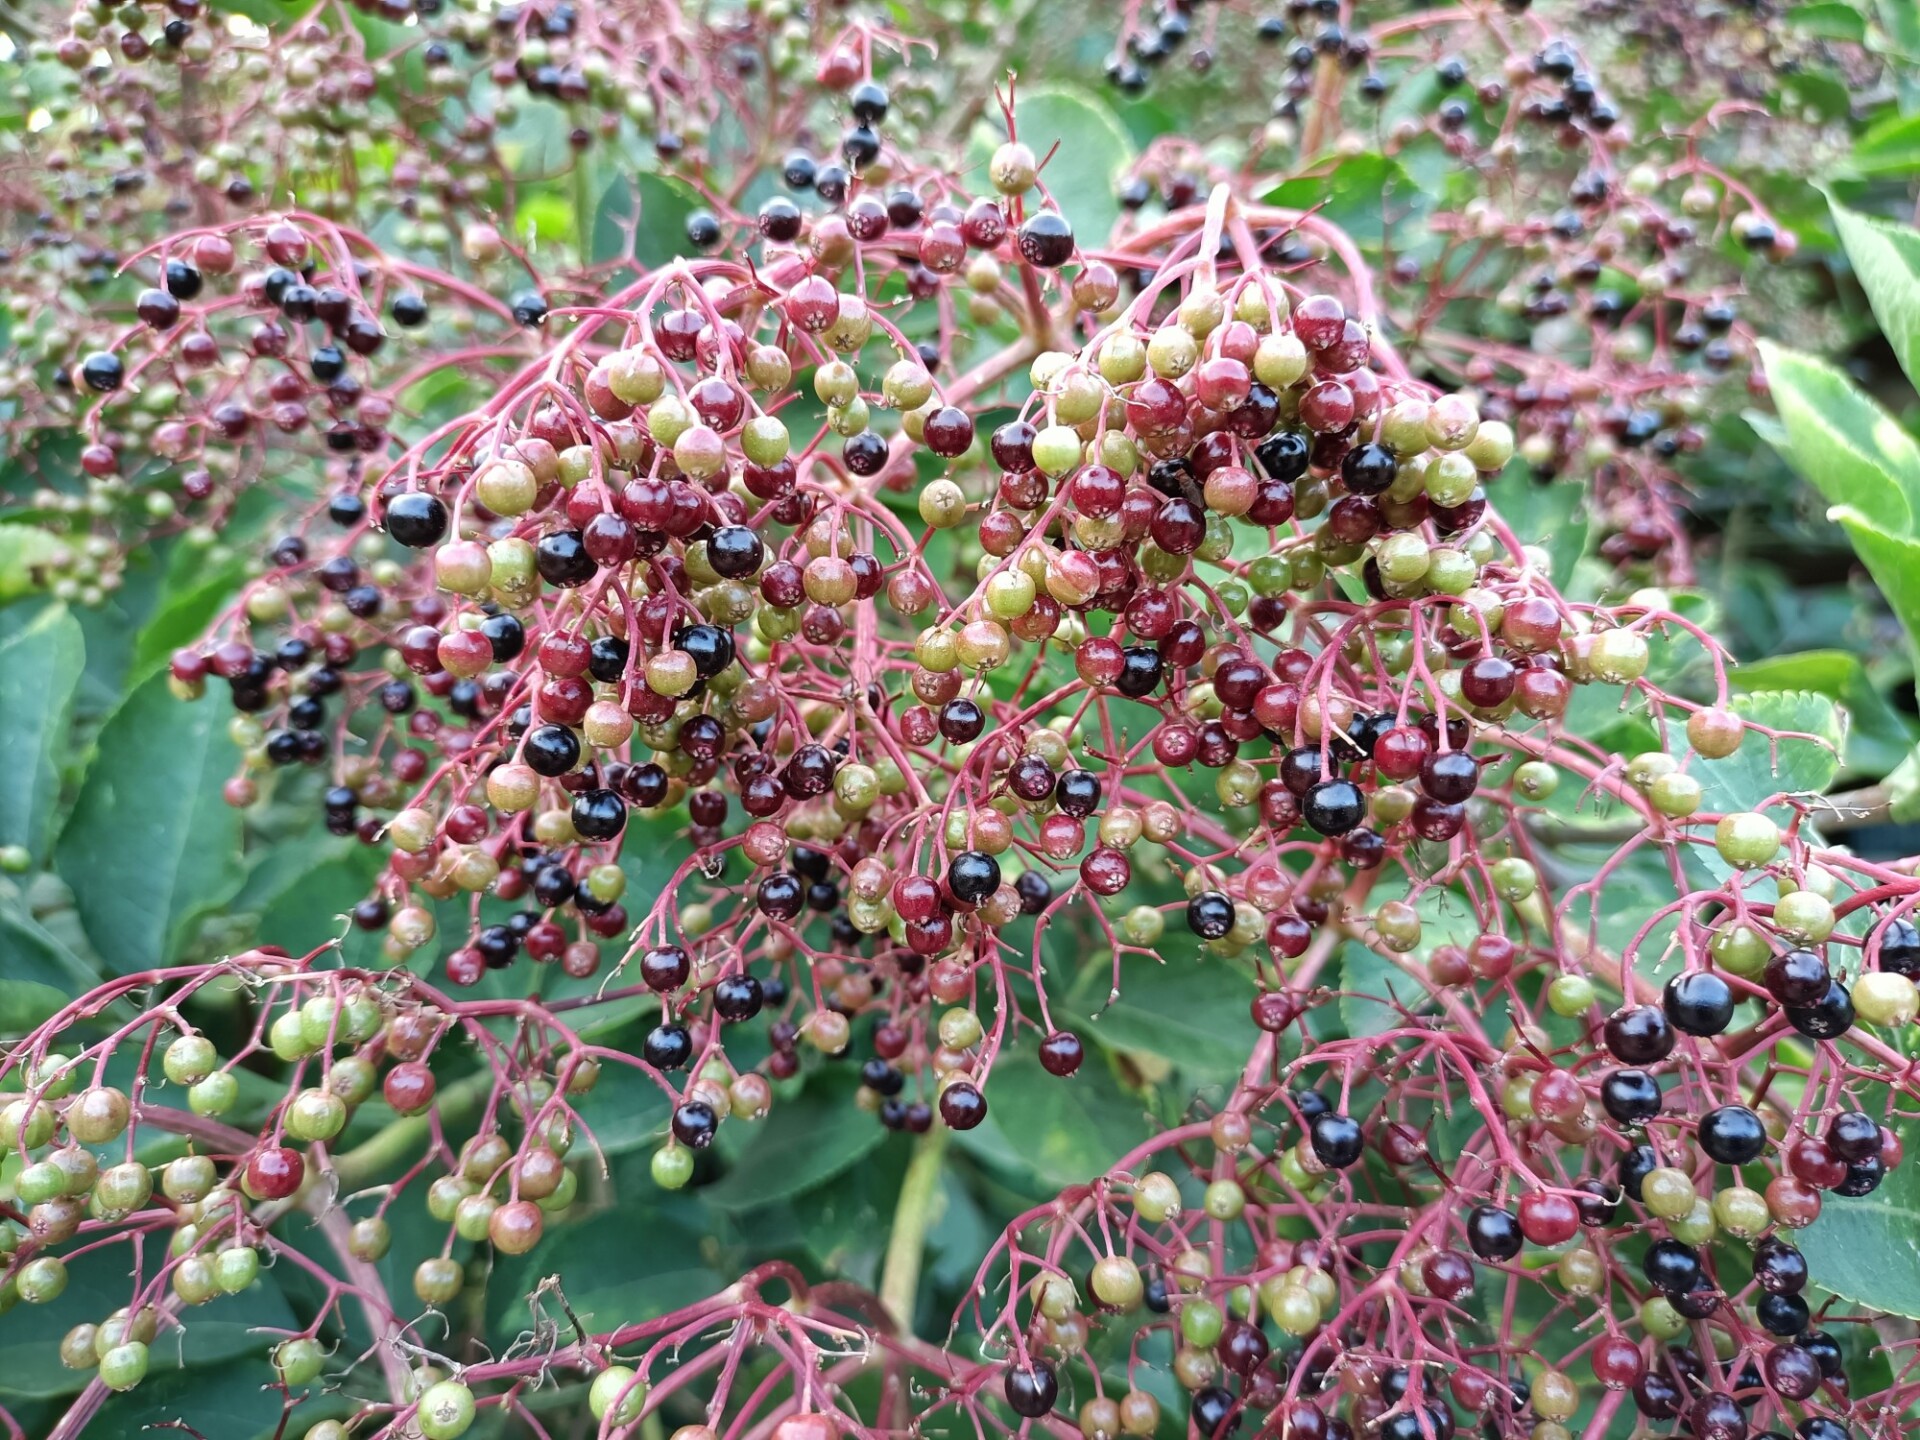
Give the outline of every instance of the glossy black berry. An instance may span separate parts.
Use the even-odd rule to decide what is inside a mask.
[[[1514,1215],[1502,1208],[1481,1204],[1468,1213],[1466,1227],[1468,1243],[1474,1254],[1483,1260],[1496,1262],[1511,1259],[1520,1252],[1524,1238]]]
[[[596,788],[583,791],[572,798],[571,815],[574,828],[583,839],[590,841],[603,841],[613,839],[621,833],[626,819],[626,805],[611,789]]]
[[[1222,892],[1209,890],[1200,893],[1189,900],[1186,909],[1187,925],[1194,934],[1208,941],[1222,939],[1231,929],[1235,920],[1235,907],[1230,898]]]
[[[437,545],[447,534],[448,516],[445,506],[436,497],[419,492],[406,492],[393,498],[386,506],[385,521],[388,533],[398,543],[409,548],[422,549]]]
[[[1301,812],[1308,825],[1322,835],[1331,836],[1343,835],[1355,828],[1365,816],[1365,798],[1358,786],[1342,777],[1321,781],[1308,790],[1302,801]]]
[[[854,119],[863,125],[877,125],[885,120],[889,109],[889,96],[885,88],[871,79],[860,83],[849,93],[849,106]]]
[[[723,977],[715,983],[713,994],[715,1010],[722,1019],[733,1022],[742,1022],[750,1019],[759,1013],[764,1001],[763,988],[760,982],[749,974],[737,974]]]
[[[1195,1392],[1191,1404],[1191,1416],[1201,1440],[1222,1440],[1238,1431],[1240,1419],[1232,1392],[1221,1386],[1207,1386]]]
[[[119,357],[107,352],[95,352],[85,357],[80,368],[81,379],[89,389],[102,393],[115,391],[122,385],[124,377],[124,367]]]
[[[544,535],[536,545],[536,567],[543,580],[559,588],[574,588],[586,583],[597,574],[597,566],[587,551],[580,533],[572,530],[564,530]]]
[[[1674,976],[1665,987],[1663,994],[1663,1009],[1675,1028],[1685,1034],[1703,1037],[1717,1036],[1725,1031],[1732,1018],[1735,1002],[1731,988],[1715,973],[1704,971],[1691,971]]]
[[[664,1023],[651,1029],[643,1042],[643,1056],[648,1064],[659,1070],[672,1071],[684,1068],[692,1058],[693,1048],[691,1036],[686,1028],[676,1024]]]
[[[1877,963],[1880,970],[1914,977],[1920,975],[1920,931],[1909,919],[1895,919],[1880,931],[1877,952]]]
[[[673,1135],[681,1143],[697,1150],[710,1146],[718,1129],[718,1119],[713,1109],[703,1101],[691,1100],[678,1106],[673,1115],[671,1125]]]
[[[1760,1296],[1755,1306],[1756,1317],[1763,1328],[1773,1335],[1790,1338],[1803,1333],[1811,1323],[1811,1313],[1807,1302],[1799,1294],[1767,1293]]]
[[[977,906],[993,895],[1000,885],[1001,871],[997,860],[983,851],[961,851],[952,857],[948,864],[947,885],[955,898],[966,904]]]
[[[1627,1125],[1643,1124],[1661,1113],[1662,1095],[1659,1085],[1652,1076],[1640,1069],[1621,1069],[1609,1074],[1602,1083],[1601,1098],[1603,1107],[1616,1122]]]
[[[1161,681],[1164,663],[1157,649],[1151,646],[1128,646],[1123,652],[1122,670],[1114,685],[1121,694],[1138,699],[1153,693]]]
[[[1364,1137],[1360,1123],[1347,1114],[1329,1113],[1316,1117],[1309,1127],[1309,1139],[1316,1157],[1325,1165],[1339,1169],[1347,1168],[1359,1159],[1364,1147]]]
[[[1035,1419],[1051,1413],[1058,1396],[1058,1381],[1053,1366],[1044,1360],[1032,1360],[1025,1369],[1016,1363],[1007,1370],[1004,1382],[1004,1391],[1008,1404],[1016,1414],[1028,1419]]]
[[[1696,1288],[1702,1274],[1702,1267],[1698,1252],[1691,1246],[1672,1238],[1661,1238],[1649,1247],[1643,1259],[1643,1270],[1650,1284],[1667,1293],[1683,1293]]]
[[[525,631],[520,621],[513,615],[504,613],[485,617],[478,630],[490,643],[493,658],[498,664],[510,662],[522,653],[525,643]]]
[[[533,328],[544,324],[550,311],[545,297],[533,292],[528,292],[515,297],[512,302],[511,309],[515,321],[524,327]]]
[[[1040,268],[1058,268],[1070,259],[1074,250],[1074,236],[1070,225],[1057,211],[1040,209],[1019,228],[1016,245],[1023,260]]]
[[[1757,1113],[1743,1105],[1726,1105],[1709,1111],[1700,1118],[1698,1141],[1703,1151],[1717,1163],[1735,1165],[1749,1164],[1766,1150],[1767,1133]]]
[[[416,294],[402,293],[394,297],[390,305],[389,312],[395,323],[403,328],[415,328],[425,323],[428,318],[428,308],[423,298]]]
[[[707,562],[716,573],[727,579],[745,579],[758,573],[764,558],[764,545],[757,533],[745,526],[731,525],[716,530],[707,540]]]
[[[1382,493],[1392,485],[1397,472],[1397,462],[1393,452],[1383,445],[1371,442],[1354,447],[1346,454],[1341,465],[1341,477],[1349,493],[1371,495]]]
[[[1642,1066],[1656,1063],[1670,1054],[1676,1042],[1674,1030],[1661,1010],[1649,1005],[1640,1005],[1617,1011],[1605,1022],[1603,1033],[1605,1044],[1615,1058],[1629,1065]]]
[[[1832,978],[1826,962],[1821,956],[1810,950],[1792,950],[1772,957],[1765,966],[1764,981],[1769,992],[1783,1005],[1791,1007],[1810,1007],[1823,998],[1831,988]]]
[[[1824,1040],[1838,1038],[1853,1027],[1855,1012],[1848,987],[1838,980],[1832,980],[1826,992],[1819,1000],[1808,1006],[1787,1006],[1785,1014],[1796,1031],[1810,1038]]]
[[[1827,1145],[1841,1159],[1850,1162],[1864,1160],[1878,1155],[1882,1141],[1881,1126],[1869,1116],[1859,1111],[1846,1111],[1835,1116],[1828,1124],[1825,1137]]]
[[[569,728],[555,724],[546,724],[533,729],[526,736],[520,755],[536,773],[550,778],[569,773],[579,761],[581,752],[579,739]]]

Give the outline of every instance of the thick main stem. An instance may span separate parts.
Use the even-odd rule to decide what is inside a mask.
[[[885,1308],[903,1334],[911,1334],[926,1235],[933,1219],[933,1211],[942,1172],[947,1128],[938,1124],[919,1138],[904,1179],[884,1261],[880,1297]]]

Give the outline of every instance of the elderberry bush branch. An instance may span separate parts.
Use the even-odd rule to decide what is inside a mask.
[[[506,1433],[812,1440],[888,1432],[1449,1440],[1456,1434],[1832,1440],[1905,1433],[1920,1392],[1845,1253],[1865,1197],[1902,1178],[1920,959],[1912,862],[1836,847],[1825,788],[1856,753],[1844,700],[1744,683],[1733,636],[1692,586],[1715,553],[1709,435],[1767,394],[1754,349],[1803,246],[1755,142],[1819,156],[1839,141],[1782,100],[1806,68],[1872,98],[1900,69],[1871,44],[1778,45],[1727,99],[1729,22],[1489,7],[1124,5],[1109,75],[1123,96],[1163,87],[1194,114],[1145,143],[1046,71],[1059,41],[1032,6],[989,37],[963,7],[571,5],[320,7],[265,23],[169,4],[52,13],[20,76],[30,124],[0,138],[17,344],[5,363],[20,587],[63,607],[121,607],[157,542],[173,588],[132,647],[162,672],[99,731],[109,765],[128,714],[193,735],[215,830],[245,848],[260,924],[207,924],[243,880],[122,935],[75,826],[140,798],[84,780],[59,844],[7,851],[37,954],[62,898],[113,971],[36,1010],[0,1053],[0,1338],[53,1306],[61,1383],[5,1407],[12,1429],[67,1437],[152,1424],[325,1439]],[[246,1399],[231,1400],[191,1357],[253,1306]],[[595,1283],[683,1245],[693,1285]],[[191,889],[199,856],[160,854],[121,879]],[[859,1185],[871,1265],[821,1193]]]

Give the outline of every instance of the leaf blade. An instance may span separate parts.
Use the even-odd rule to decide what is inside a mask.
[[[162,674],[141,684],[108,721],[73,809],[54,847],[55,866],[73,891],[84,928],[97,953],[119,974],[162,965],[176,952],[185,920],[236,895],[245,876],[239,861],[241,822],[220,794],[230,758],[217,707],[207,702],[188,704],[174,699]]]
[[[64,606],[54,606],[0,644],[0,734],[5,734],[13,761],[0,769],[0,844],[24,846],[37,860],[44,860],[59,789],[59,764],[65,748],[69,720],[84,664],[85,646],[80,624]]]

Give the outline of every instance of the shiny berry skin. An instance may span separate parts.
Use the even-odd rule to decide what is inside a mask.
[[[1764,973],[1764,980],[1768,990],[1782,1005],[1804,1007],[1813,1005],[1827,994],[1833,982],[1826,961],[1811,950],[1793,950],[1776,955],[1767,962]]]
[[[1623,1125],[1643,1124],[1661,1113],[1662,1094],[1657,1082],[1643,1070],[1631,1068],[1613,1071],[1603,1082],[1601,1089],[1602,1104],[1611,1118]]]
[[[950,1084],[941,1092],[938,1105],[940,1116],[949,1128],[958,1131],[970,1130],[982,1123],[987,1113],[987,1102],[977,1087],[965,1080]]]
[[[1519,1223],[1521,1231],[1531,1243],[1544,1247],[1560,1244],[1572,1238],[1579,1228],[1579,1210],[1573,1199],[1556,1193],[1534,1191],[1522,1198],[1519,1207]]]
[[[283,1200],[297,1192],[305,1176],[305,1162],[300,1152],[288,1147],[270,1146],[255,1153],[248,1161],[243,1176],[244,1185],[248,1193],[262,1200]]]
[[[1052,1411],[1058,1396],[1058,1381],[1053,1366],[1044,1360],[1032,1360],[1027,1368],[1021,1368],[1016,1361],[1006,1372],[1003,1387],[1008,1404],[1018,1416],[1033,1420],[1046,1415]]]
[[[678,1106],[672,1115],[671,1128],[676,1141],[696,1149],[703,1149],[711,1145],[718,1129],[718,1119],[713,1109],[702,1101],[688,1101]]]
[[[1235,908],[1229,897],[1218,891],[1205,891],[1190,899],[1186,908],[1186,921],[1190,930],[1204,940],[1217,940],[1223,938],[1232,928],[1235,918]]]
[[[1732,989],[1715,973],[1703,971],[1690,971],[1674,976],[1666,985],[1662,998],[1663,1010],[1675,1028],[1685,1034],[1702,1037],[1717,1036],[1725,1031],[1732,1018],[1735,1002]]]
[[[449,521],[445,506],[435,497],[418,492],[406,492],[389,500],[385,512],[385,526],[390,536],[401,545],[414,549],[422,549],[437,545],[446,535]]]
[[[1364,1147],[1364,1136],[1359,1123],[1347,1115],[1328,1113],[1315,1118],[1309,1128],[1309,1137],[1315,1154],[1324,1165],[1343,1170],[1359,1159]]]
[[[1661,1010],[1651,1006],[1635,1006],[1616,1012],[1605,1023],[1603,1034],[1606,1047],[1616,1059],[1633,1066],[1653,1064],[1670,1054],[1676,1042],[1674,1030]]]
[[[1475,1255],[1483,1260],[1496,1262],[1510,1259],[1519,1254],[1523,1243],[1521,1230],[1513,1215],[1504,1209],[1482,1204],[1469,1212],[1466,1224],[1468,1242]]]
[[[1074,236],[1071,226],[1058,212],[1044,209],[1034,214],[1021,225],[1017,237],[1017,247],[1022,258],[1031,264],[1043,269],[1053,269],[1065,264],[1074,254]]]
[[[1740,1165],[1750,1163],[1766,1150],[1767,1136],[1760,1118],[1753,1110],[1741,1105],[1726,1105],[1710,1110],[1701,1117],[1697,1137],[1702,1150],[1712,1159],[1721,1164]]]
[[[999,863],[991,856],[979,851],[964,851],[953,856],[948,865],[947,886],[955,898],[968,905],[979,905],[997,890],[1002,879]]]
[[[1068,1031],[1056,1031],[1046,1037],[1040,1044],[1039,1057],[1042,1065],[1050,1074],[1061,1077],[1071,1076],[1077,1072],[1084,1060],[1084,1047],[1079,1037]]]
[[[1324,836],[1341,836],[1358,826],[1365,815],[1366,802],[1358,786],[1347,780],[1336,778],[1315,783],[1302,799],[1301,812],[1308,825]]]

